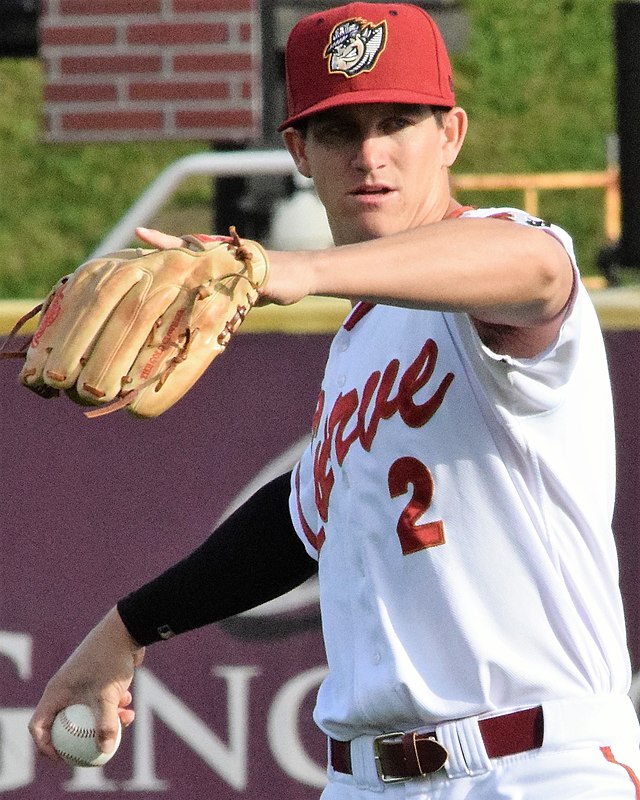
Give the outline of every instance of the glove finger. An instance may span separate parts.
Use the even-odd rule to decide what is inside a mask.
[[[153,275],[147,274],[127,294],[113,311],[78,377],[77,386],[78,397],[87,401],[105,403],[114,399],[131,381],[132,368],[141,353],[150,354],[142,357],[151,362],[148,368],[150,377],[155,366],[154,359],[160,362],[176,353],[176,348],[170,346],[171,338],[184,332],[184,323],[178,332],[182,319],[172,320],[167,310],[171,308],[176,296],[185,293],[178,284],[172,283],[153,288]]]
[[[57,390],[47,387],[42,379],[43,367],[50,350],[47,350],[47,330],[56,319],[59,313],[61,302],[69,276],[67,276],[55,285],[43,303],[38,326],[30,342],[25,355],[25,361],[19,374],[19,379],[22,384],[44,397],[52,397],[58,394]],[[41,341],[45,338],[44,345]]]
[[[81,368],[81,360],[109,314],[112,306],[112,297],[124,294],[140,277],[140,272],[135,270],[126,274],[118,271],[119,261],[112,259],[100,259],[80,267],[68,280],[60,286],[48,301],[39,327],[27,352],[25,363],[20,374],[20,380],[31,389],[45,385],[54,389],[68,389],[74,384]],[[100,286],[105,283],[110,283],[111,299],[105,298],[101,303]]]
[[[127,410],[136,416],[147,418],[157,416],[165,411],[186,393],[204,372],[214,358],[224,350],[225,345],[217,341],[217,335],[201,336],[200,328],[189,329],[189,336],[182,351],[165,352],[165,358],[153,365],[159,379],[140,389],[134,400],[127,406]],[[154,359],[145,358],[136,364],[132,372],[137,371],[141,378],[150,373],[147,365]]]

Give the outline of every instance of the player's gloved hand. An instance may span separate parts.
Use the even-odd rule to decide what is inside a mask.
[[[129,690],[135,670],[143,661],[145,649],[132,640],[117,611],[113,609],[86,637],[48,683],[30,721],[29,729],[38,751],[45,756],[55,760],[60,759],[51,742],[51,729],[55,716],[62,708],[75,703],[84,703],[92,708],[96,720],[98,744],[102,752],[111,752],[115,747],[118,728],[118,717],[124,728],[133,722],[135,712],[128,707],[133,700]]]
[[[165,249],[130,248],[91,259],[57,282],[44,302],[31,313],[41,311],[37,330],[21,350],[0,349],[0,358],[24,358],[19,381],[41,397],[52,398],[62,393],[80,405],[95,407],[85,413],[89,418],[125,408],[135,416],[148,418],[161,415],[193,387],[215,358],[223,352],[259,298],[268,273],[268,261],[264,250],[258,243],[241,239],[232,227],[229,236],[184,236],[177,247]],[[13,340],[30,314],[19,320],[8,338]]]

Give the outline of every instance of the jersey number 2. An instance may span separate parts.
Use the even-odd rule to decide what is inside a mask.
[[[391,497],[396,498],[407,493],[411,485],[413,489],[411,498],[404,508],[398,520],[397,531],[403,554],[407,555],[430,547],[445,544],[444,525],[443,521],[434,521],[418,525],[417,520],[427,511],[433,501],[434,483],[430,470],[416,458],[406,456],[397,460],[391,465],[388,476],[388,484]]]

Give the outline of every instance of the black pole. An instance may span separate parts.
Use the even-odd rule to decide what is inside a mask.
[[[40,12],[41,0],[0,0],[0,57],[9,57],[13,58],[24,57],[30,58],[38,55],[39,48],[38,21]]]
[[[614,33],[616,76],[616,108],[620,177],[621,203],[621,236],[617,243],[601,251],[599,262],[604,273],[612,284],[620,283],[620,268],[640,269],[640,24],[640,0],[616,0],[614,7]]]
[[[616,44],[618,79],[617,84],[617,105],[621,178],[622,212],[622,232],[620,246],[620,259],[623,266],[640,267],[640,2],[626,0],[616,4],[615,12],[616,26]]]

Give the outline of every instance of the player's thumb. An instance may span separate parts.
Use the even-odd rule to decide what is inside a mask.
[[[154,229],[149,229],[142,227],[137,227],[135,233],[144,242],[157,249],[169,249],[183,247],[185,242],[180,238]]]

